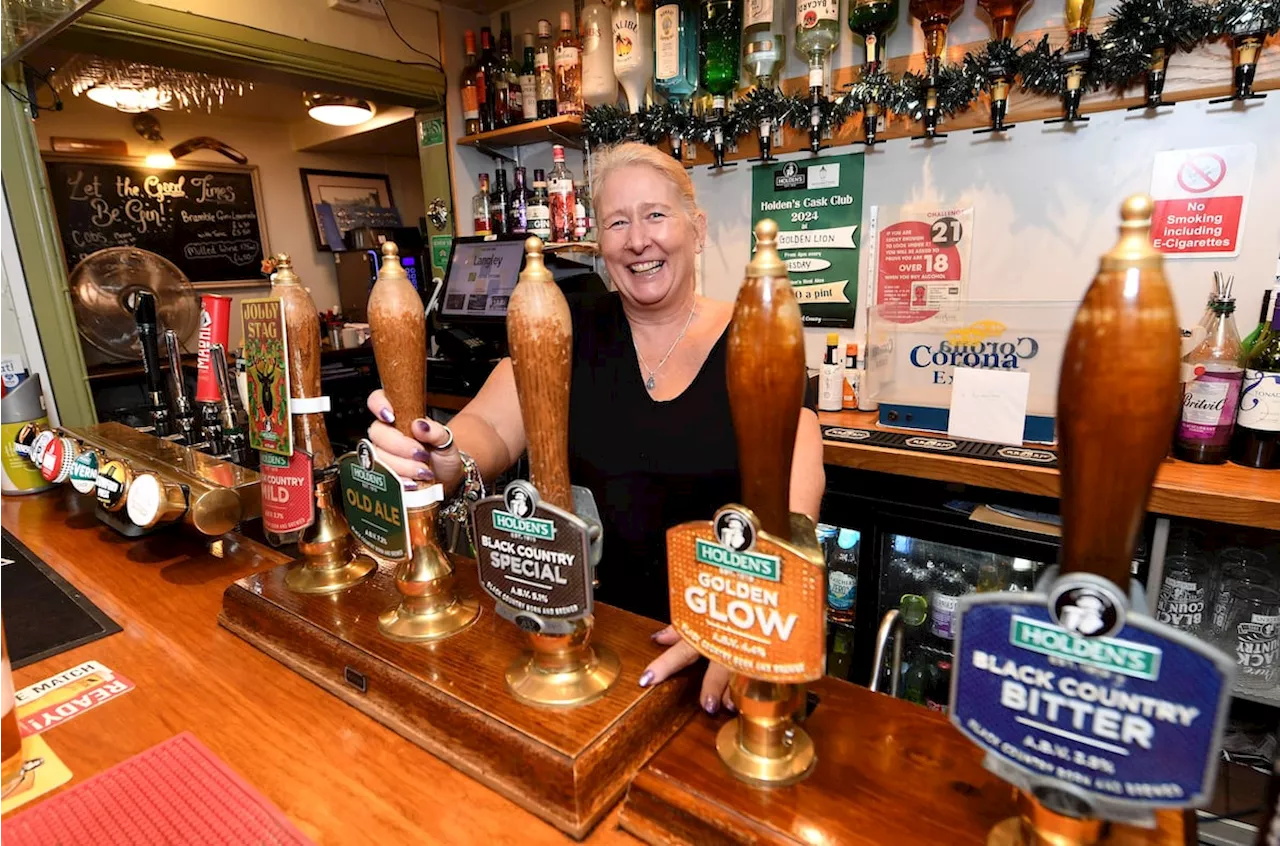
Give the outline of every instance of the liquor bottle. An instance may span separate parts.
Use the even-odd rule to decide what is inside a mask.
[[[1235,434],[1231,446],[1231,458],[1237,464],[1263,469],[1280,469],[1280,307],[1275,307],[1276,300],[1280,298],[1280,287],[1272,298],[1273,310],[1270,330],[1260,338],[1246,361]]]
[[[483,87],[483,80],[477,59],[475,33],[469,30],[464,33],[466,64],[462,72],[460,86],[465,135],[472,135],[480,132],[480,106]]]
[[[1017,68],[992,61],[987,71],[990,82],[991,104],[991,126],[977,132],[1002,132],[1011,127],[1004,122],[1007,115],[1009,89]],[[1015,32],[1018,17],[1031,0],[978,0],[978,8],[987,14],[989,20],[992,39],[999,42],[1010,42]]]
[[[533,177],[533,188],[526,211],[528,234],[537,236],[545,242],[551,240],[551,220],[546,178],[543,169],[535,169]]]
[[[548,194],[550,214],[550,241],[555,242],[572,241],[575,216],[575,194],[572,174],[566,166],[563,145],[553,145],[553,166],[548,184]]]
[[[509,232],[513,234],[526,234],[528,229],[527,218],[528,194],[525,186],[526,168],[517,166],[514,171],[514,185],[508,205],[507,218]]]
[[[536,62],[536,53],[533,34],[527,30],[523,36],[523,58],[519,81],[521,93],[522,118],[526,121],[538,120],[538,94]]]
[[[654,54],[653,49],[654,27],[652,0],[614,0],[612,16],[613,48],[613,71],[627,98],[630,111],[635,116],[644,104],[647,88],[654,75]]]
[[[861,37],[865,45],[865,60],[862,71],[864,75],[879,71],[886,58],[885,51],[889,32],[895,27],[899,12],[899,0],[849,0],[848,13],[848,24],[852,32]],[[873,147],[877,141],[878,123],[881,113],[881,105],[877,102],[866,102],[863,112],[864,145]]]
[[[784,6],[783,0],[748,0],[744,13],[743,28],[743,67],[759,89],[766,90],[773,89],[785,60],[785,32],[782,19]],[[761,161],[772,161],[771,149],[774,126],[771,118],[760,121],[759,132],[761,151]]]
[[[492,222],[489,186],[489,174],[481,173],[479,179],[479,189],[473,199],[473,210],[474,234],[480,236],[492,234]]]
[[[840,411],[843,399],[843,369],[838,352],[839,338],[838,333],[832,332],[827,334],[825,351],[819,374],[819,386],[818,411]]]
[[[572,29],[571,16],[569,12],[560,12],[560,36],[555,46],[554,57],[557,109],[559,115],[580,115],[582,111],[581,66],[580,47]]]
[[[826,86],[825,71],[828,57],[839,41],[839,0],[796,0],[796,48],[808,63],[808,77],[811,106],[810,133],[810,152],[817,153],[821,148],[821,115]]]
[[[698,43],[697,0],[657,0],[654,19],[654,86],[678,109],[687,110],[698,85]],[[670,138],[672,154],[677,161],[682,161],[684,139],[680,131],[675,131]]]
[[[965,576],[960,566],[940,567],[940,573],[929,595],[930,611],[930,631],[936,640],[939,648],[950,651],[955,635],[958,601],[960,597],[972,592],[973,588]]]
[[[1275,288],[1264,291],[1261,311],[1258,324],[1242,342],[1243,355],[1248,356],[1262,334],[1269,331],[1272,314],[1272,309],[1277,301],[1280,301],[1280,259],[1278,259],[1276,273]]]
[[[580,182],[574,182],[574,218],[573,241],[582,241],[586,240],[588,228],[588,214],[587,210],[588,198],[586,186]]]
[[[507,215],[510,199],[507,182],[505,168],[499,168],[495,174],[495,189],[490,199],[490,205],[492,224],[492,230],[494,234],[502,235],[509,234],[510,230]]]
[[[828,564],[827,617],[829,621],[848,624],[855,622],[855,607],[858,572],[859,546],[859,531],[849,528],[841,528],[837,536],[836,549]]]
[[[1182,411],[1175,441],[1174,455],[1178,458],[1196,463],[1211,464],[1223,463],[1227,459],[1244,372],[1240,362],[1241,346],[1233,315],[1235,304],[1230,295],[1230,281],[1224,284],[1220,282],[1211,309],[1213,313],[1205,339],[1183,358],[1184,387]]]
[[[523,103],[520,82],[520,65],[513,51],[510,11],[501,13],[501,26],[499,40],[499,58],[505,82],[506,100],[506,115],[507,125],[519,124],[523,119]]]
[[[535,53],[535,68],[537,79],[537,96],[536,109],[538,120],[555,117],[557,113],[556,85],[553,61],[553,50],[551,38],[551,23],[545,19],[539,19],[538,24],[538,41]]]
[[[937,131],[940,114],[938,106],[937,79],[945,52],[947,33],[950,23],[963,8],[963,0],[910,0],[909,7],[911,14],[920,21],[925,41],[925,65],[927,84],[922,122],[924,139],[942,137]]]
[[[481,106],[481,123],[482,131],[489,131],[506,125],[506,107],[505,74],[494,51],[491,30],[487,27],[482,27],[480,35],[480,51],[479,62],[485,85],[485,94]],[[500,88],[503,93],[499,100]]]
[[[582,83],[582,95],[585,103],[592,106],[611,105],[617,100],[617,82],[614,75],[614,55],[612,47],[611,16],[609,7],[605,0],[587,0],[582,9],[580,16]]]
[[[716,168],[723,168],[726,143],[722,125],[730,96],[734,93],[738,85],[742,30],[742,8],[738,0],[703,0],[699,42],[701,86],[712,96],[712,145]]]

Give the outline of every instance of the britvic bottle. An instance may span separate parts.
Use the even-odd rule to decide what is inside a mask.
[[[1175,456],[1186,461],[1207,464],[1224,463],[1228,456],[1244,371],[1240,362],[1241,346],[1233,315],[1235,307],[1234,299],[1216,298],[1210,307],[1213,314],[1205,339],[1184,357],[1184,377],[1182,410],[1174,450]]]

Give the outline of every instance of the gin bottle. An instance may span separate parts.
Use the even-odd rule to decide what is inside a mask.
[[[760,89],[767,90],[775,87],[785,60],[785,32],[782,19],[784,9],[783,0],[747,0],[743,24],[743,51],[742,64],[748,75]],[[759,126],[761,153],[761,161],[771,161],[771,147],[774,125],[772,119],[763,119]]]

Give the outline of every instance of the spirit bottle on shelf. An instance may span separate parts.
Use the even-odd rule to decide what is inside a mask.
[[[510,230],[507,215],[510,199],[507,182],[505,168],[498,168],[495,174],[496,187],[491,197],[490,205],[492,224],[492,230],[494,234],[502,235],[509,234]]]
[[[992,40],[1009,42],[1016,31],[1017,19],[1031,0],[978,0],[978,8],[986,14],[990,21]],[[993,63],[988,69],[991,87],[991,124],[988,129],[979,131],[1003,132],[1012,126],[1004,123],[1007,114],[1009,87],[1017,69]]]
[[[519,78],[521,93],[522,116],[525,121],[530,121],[538,119],[538,80],[536,66],[536,49],[534,45],[534,35],[526,30],[523,37],[523,60]]]
[[[580,46],[573,32],[571,14],[567,12],[560,12],[560,36],[555,46],[554,65],[556,84],[556,94],[558,115],[582,115],[581,67]]]
[[[584,103],[592,106],[613,105],[617,98],[617,81],[614,74],[614,53],[612,47],[611,18],[610,10],[605,0],[587,0],[583,7],[580,18],[582,81],[582,92]]]
[[[821,123],[822,107],[826,93],[826,64],[831,53],[838,43],[840,34],[839,13],[839,0],[796,0],[796,48],[808,63],[808,80],[811,104],[810,135],[810,152],[817,153],[821,148]]]
[[[774,89],[785,60],[785,33],[783,22],[784,2],[779,0],[748,0],[744,11],[742,64],[747,73],[755,82],[756,86],[763,90]],[[774,123],[772,119],[762,119],[759,126],[761,161],[772,161],[771,148]]]
[[[1240,398],[1236,427],[1231,444],[1231,460],[1238,464],[1261,469],[1280,469],[1280,308],[1276,308],[1276,300],[1280,295],[1278,288],[1272,299],[1272,315],[1269,330],[1258,338],[1245,363],[1243,389]]]
[[[963,0],[910,0],[909,8],[912,15],[920,21],[925,40],[926,75],[927,81],[924,110],[922,119],[923,137],[932,139],[942,136],[937,131],[940,114],[938,102],[937,79],[945,53],[948,27],[950,23],[963,8]]]
[[[696,0],[657,0],[654,16],[654,87],[678,108],[688,108],[690,99],[698,87],[698,49]],[[672,154],[678,161],[682,158],[683,138],[678,131],[671,135]]]
[[[889,32],[895,27],[899,12],[899,0],[849,0],[848,13],[848,23],[851,31],[863,39],[865,46],[865,61],[862,67],[862,74],[869,74],[880,70],[886,58],[885,50]],[[873,147],[877,140],[878,123],[881,113],[880,102],[866,102],[863,112],[864,144]]]
[[[736,0],[703,0],[699,41],[701,86],[712,96],[712,143],[715,160],[714,168],[723,168],[726,145],[722,125],[729,98],[736,90],[739,78],[738,72],[740,60],[742,31],[742,5]]]
[[[553,49],[551,37],[551,23],[545,19],[539,19],[538,24],[538,40],[535,55],[535,69],[537,80],[536,110],[538,120],[555,117],[557,113],[556,81],[553,63]]]
[[[551,172],[548,187],[550,218],[550,241],[555,242],[572,241],[575,222],[575,192],[572,174],[565,164],[564,148],[560,145],[553,145],[553,168]]]
[[[533,176],[533,189],[529,199],[526,211],[528,234],[537,236],[546,242],[551,240],[551,221],[549,199],[545,174],[542,169],[535,169]]]
[[[480,108],[483,86],[483,81],[477,59],[475,32],[469,30],[464,33],[466,64],[462,72],[460,85],[461,93],[461,100],[464,122],[464,133],[469,136],[480,132]]]
[[[509,200],[507,215],[508,231],[513,234],[526,234],[528,226],[527,208],[528,204],[528,193],[526,189],[526,168],[517,166],[514,171],[514,187]]]
[[[1060,58],[1065,66],[1064,116],[1052,119],[1045,123],[1066,123],[1085,122],[1089,118],[1080,116],[1079,110],[1084,90],[1084,80],[1090,58],[1088,35],[1088,28],[1092,15],[1094,0],[1065,0],[1065,23],[1069,38],[1066,51]]]
[[[481,124],[483,132],[507,126],[506,110],[507,96],[505,85],[505,70],[493,48],[491,31],[487,26],[481,29],[481,51],[479,59],[485,82],[485,98],[482,108]]]
[[[627,98],[630,111],[635,116],[645,103],[646,92],[654,74],[654,54],[653,50],[654,28],[653,6],[651,0],[614,0],[612,15],[613,71]]]
[[[492,234],[492,222],[489,185],[489,174],[481,173],[479,177],[479,189],[473,199],[473,210],[474,234],[480,236]]]
[[[509,12],[502,12],[499,42],[499,58],[503,71],[506,95],[506,115],[507,125],[513,125],[523,121],[523,104],[520,83],[520,65],[514,53]]]

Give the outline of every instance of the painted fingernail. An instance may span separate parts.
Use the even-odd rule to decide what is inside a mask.
[[[430,469],[426,468],[421,468],[417,470],[415,475],[417,479],[424,480],[432,480],[434,477]]]
[[[736,707],[732,701],[725,703],[725,707],[728,712],[735,713],[736,711]]]
[[[661,634],[661,631],[651,633],[650,639],[656,642]]]
[[[393,412],[389,407],[383,407],[379,413],[379,416],[382,421],[388,424],[393,424],[395,419]]]
[[[420,431],[423,436],[429,435],[431,430],[430,424],[426,419],[420,418],[413,421],[413,427],[415,431]]]
[[[639,679],[639,687],[645,688],[652,684],[654,676],[653,670],[646,670]]]
[[[703,706],[706,713],[714,715],[719,709],[719,700],[714,695],[708,695],[704,700]]]
[[[414,460],[425,463],[430,460],[430,455],[426,450],[418,449],[412,456]]]

